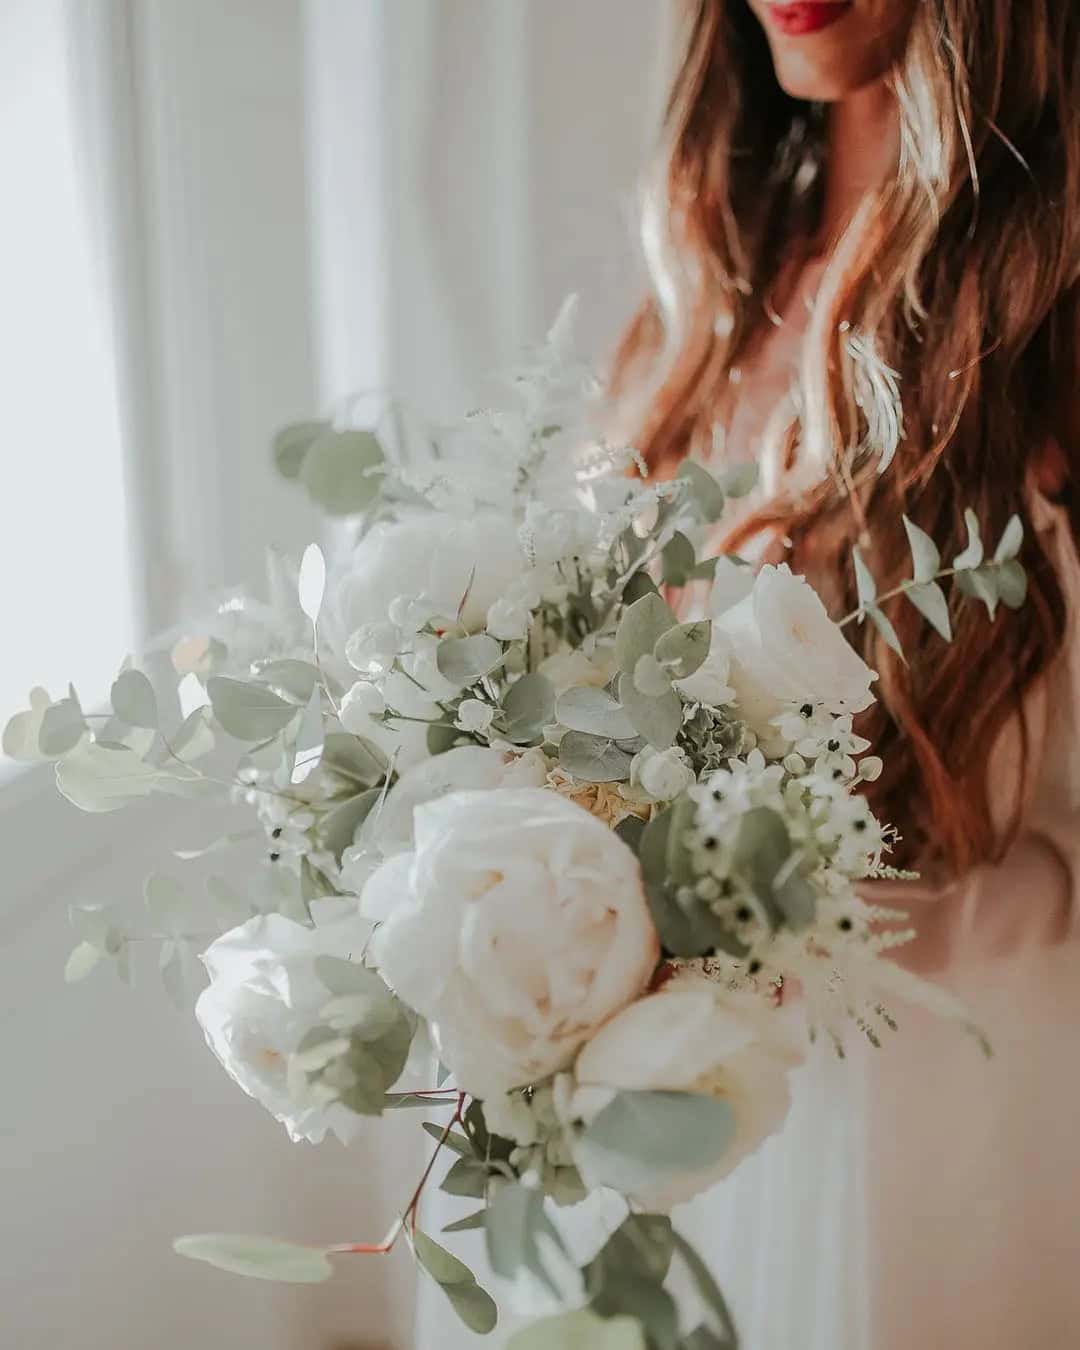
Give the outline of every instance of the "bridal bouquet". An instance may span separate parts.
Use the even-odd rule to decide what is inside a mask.
[[[8,754],[55,760],[59,791],[84,811],[111,811],[153,793],[231,797],[251,806],[260,843],[243,891],[218,876],[193,900],[172,875],[154,874],[145,890],[166,987],[179,999],[201,956],[209,979],[195,1012],[224,1069],[300,1140],[354,1139],[374,1116],[416,1108],[435,1143],[430,1163],[387,1239],[315,1248],[254,1237],[207,1235],[178,1239],[177,1250],[239,1273],[300,1282],[326,1279],[334,1255],[387,1250],[401,1237],[469,1328],[491,1331],[497,1307],[466,1266],[420,1227],[422,1193],[445,1158],[442,1190],[475,1203],[446,1232],[482,1227],[493,1273],[547,1290],[554,1312],[512,1338],[513,1347],[734,1347],[736,1334],[719,1288],[666,1214],[728,1173],[784,1121],[791,1075],[815,1035],[842,1049],[851,1027],[876,1045],[893,1026],[890,999],[918,997],[947,1016],[964,1017],[943,992],[918,982],[887,957],[910,933],[859,893],[868,878],[900,876],[888,863],[893,827],[876,819],[859,789],[883,769],[854,721],[872,702],[875,677],[801,576],[707,553],[726,500],[754,483],[743,467],[718,476],[689,461],[673,481],[649,483],[632,453],[591,433],[587,378],[567,357],[561,326],[529,366],[515,373],[510,402],[421,439],[309,423],[281,433],[278,465],[353,530],[330,564],[313,544],[288,584],[279,563],[271,604],[230,596],[200,630],[174,634],[139,667],[124,665],[106,713],[85,713],[74,690],[56,702],[37,690],[4,732]],[[933,542],[909,522],[913,575],[895,594],[950,636],[943,574],[991,608],[1024,600],[1018,521],[988,558],[970,516],[971,546],[944,570]],[[79,909],[70,980],[111,959],[124,973],[138,933],[108,910]],[[602,1190],[622,1199],[602,1245],[580,1257],[560,1227],[560,1210]],[[871,622],[896,643],[869,569],[856,558],[861,607],[844,622]],[[251,847],[250,833],[236,832],[202,850]],[[677,1305],[667,1277],[675,1266],[691,1299]],[[197,916],[209,907],[220,933],[208,944]]]

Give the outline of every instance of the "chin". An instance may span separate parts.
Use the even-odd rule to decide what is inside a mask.
[[[792,35],[782,32],[775,18],[777,7],[768,0],[750,0],[750,5],[765,30],[778,82],[789,95],[804,100],[835,103],[883,78],[903,52],[915,7],[912,0],[854,0],[854,4],[832,6],[843,14],[821,32]]]

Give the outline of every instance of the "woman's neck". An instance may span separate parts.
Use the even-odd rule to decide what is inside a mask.
[[[883,80],[853,93],[830,107],[827,135],[826,181],[819,242],[823,249],[828,249],[840,238],[868,193],[875,191],[897,167],[899,151],[899,115],[895,95]]]

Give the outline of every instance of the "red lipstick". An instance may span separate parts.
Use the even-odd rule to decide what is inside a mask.
[[[779,4],[771,3],[767,5],[768,17],[775,27],[788,36],[801,36],[820,32],[845,16],[852,7],[852,0],[839,3],[835,0],[795,0],[794,3]]]

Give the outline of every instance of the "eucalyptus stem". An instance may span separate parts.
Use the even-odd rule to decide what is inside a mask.
[[[896,587],[878,596],[874,602],[878,606],[902,595],[918,585],[930,585],[956,576],[960,569],[948,568],[938,572],[925,583],[918,583],[913,578],[909,578]],[[842,628],[857,620],[861,619],[865,614],[865,606],[860,606],[837,622],[837,626]]]

